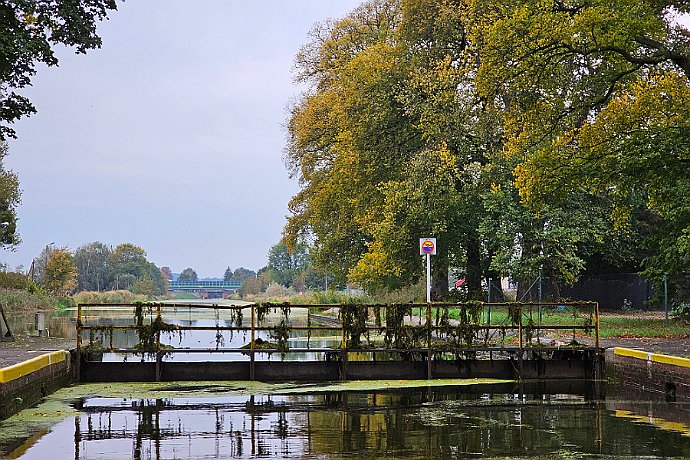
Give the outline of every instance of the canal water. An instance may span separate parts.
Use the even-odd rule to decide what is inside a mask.
[[[474,382],[448,381],[429,386],[424,382],[357,382],[293,386],[242,382],[117,385],[80,385],[59,391],[45,403],[0,423],[0,456],[23,459],[116,459],[303,458],[324,459],[349,457],[376,458],[690,458],[689,404],[650,400],[648,396],[617,392],[600,401],[576,394],[535,394],[505,393],[505,385]]]

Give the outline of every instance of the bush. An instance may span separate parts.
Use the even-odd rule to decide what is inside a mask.
[[[374,303],[374,299],[362,294],[363,295],[351,295],[344,292],[333,290],[326,291],[316,291],[311,294],[313,301],[310,303],[321,304],[335,304],[358,303],[367,304]]]
[[[28,284],[29,282],[27,278],[24,274],[13,272],[0,272],[0,288],[7,289],[24,290],[28,288]]]
[[[690,301],[683,302],[676,302],[673,306],[672,313],[673,317],[686,322],[690,322]]]
[[[0,289],[0,302],[8,313],[30,313],[45,310],[56,310],[60,309],[60,299],[41,293],[32,293],[22,290]]]
[[[266,289],[264,296],[269,299],[282,300],[286,300],[284,299],[295,295],[295,291],[282,285],[275,283],[271,283]]]
[[[374,293],[373,296],[376,303],[386,304],[409,303],[426,303],[426,284],[423,280],[415,285],[403,287],[393,291],[382,291]]]

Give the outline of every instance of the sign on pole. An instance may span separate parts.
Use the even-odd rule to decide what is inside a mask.
[[[426,270],[427,274],[426,279],[427,283],[427,295],[426,297],[427,303],[431,303],[431,282],[430,255],[436,255],[436,238],[420,238],[420,255],[426,255]]]
[[[436,255],[436,238],[420,238],[420,255]]]

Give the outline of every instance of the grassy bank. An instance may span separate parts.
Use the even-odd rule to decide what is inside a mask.
[[[628,314],[606,314],[601,316],[600,323],[600,337],[607,338],[619,337],[624,338],[642,337],[675,338],[690,338],[690,327],[683,322],[677,319],[671,318],[668,326],[664,326],[664,321],[663,312],[636,312]]]

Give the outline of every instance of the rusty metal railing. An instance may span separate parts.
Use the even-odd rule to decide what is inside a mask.
[[[594,336],[594,350],[599,354],[599,305],[594,302],[556,303],[491,303],[489,308],[480,302],[377,305],[351,304],[311,305],[294,305],[271,303],[244,305],[160,303],[159,302],[130,304],[79,304],[77,310],[77,362],[80,363],[84,352],[135,354],[155,358],[158,379],[164,355],[178,353],[240,353],[248,356],[250,364],[250,379],[254,380],[254,363],[258,353],[294,353],[315,352],[324,353],[343,362],[341,377],[346,378],[346,364],[350,353],[368,353],[374,361],[382,352],[390,359],[426,360],[429,377],[433,359],[460,359],[487,352],[492,359],[497,355],[517,357],[521,370],[525,352],[542,353],[566,349],[593,349],[575,340],[587,335]],[[250,342],[240,347],[217,347],[175,348],[161,343],[161,334],[182,334],[195,331],[215,331],[217,337],[225,332],[249,334]],[[194,326],[163,322],[163,311],[182,312],[186,309],[216,311],[216,324],[212,326]],[[133,324],[85,324],[84,311],[100,308],[133,309]],[[113,342],[114,331],[136,331],[140,343],[134,347],[116,347]],[[326,331],[339,334],[340,343],[333,346],[311,347],[312,334]],[[290,333],[306,334],[307,347],[290,347],[289,342]],[[306,326],[290,319],[292,310],[306,310]],[[230,324],[220,324],[218,311],[230,311]],[[567,343],[561,342],[564,333],[572,333],[572,340]],[[280,321],[271,325],[269,321],[271,315],[277,315]],[[244,322],[245,311],[249,309],[249,325]],[[89,334],[89,344],[84,346],[84,332]],[[105,335],[109,338],[108,345],[104,344]]]

